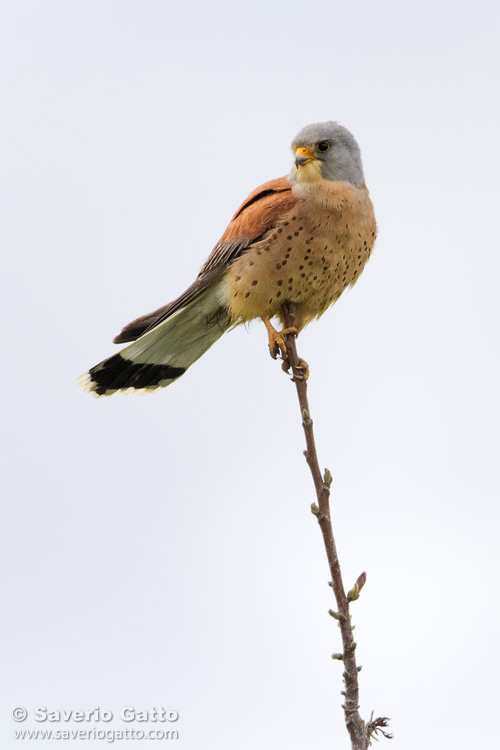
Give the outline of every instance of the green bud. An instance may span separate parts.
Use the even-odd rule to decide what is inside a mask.
[[[356,583],[353,588],[349,591],[347,595],[347,599],[350,601],[354,601],[358,599],[359,597],[359,587],[357,583]]]

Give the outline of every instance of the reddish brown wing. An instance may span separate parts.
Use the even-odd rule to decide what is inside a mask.
[[[281,177],[265,183],[252,192],[235,213],[223,235],[202,267],[196,280],[183,294],[171,303],[128,324],[114,339],[114,343],[122,343],[135,340],[147,331],[155,327],[182,307],[188,304],[228,267],[233,260],[238,257],[256,240],[261,237],[295,206],[296,199],[292,192],[290,183],[287,177]]]
[[[285,213],[292,209],[296,202],[296,197],[292,194],[291,185],[287,177],[281,177],[265,183],[252,192],[237,210],[224,233],[200,271],[199,277],[217,267],[224,271],[230,262],[240,255],[248,246],[276,224]]]

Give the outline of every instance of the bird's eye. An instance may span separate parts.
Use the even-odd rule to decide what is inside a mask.
[[[323,152],[327,152],[330,148],[330,144],[326,141],[322,141],[317,144],[317,147],[318,151]]]

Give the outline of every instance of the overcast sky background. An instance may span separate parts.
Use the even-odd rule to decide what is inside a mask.
[[[179,711],[180,746],[186,750],[321,750],[349,747],[341,709],[342,667],[329,656],[340,649],[340,633],[326,611],[334,605],[321,536],[309,509],[314,490],[303,456],[303,438],[294,387],[268,355],[266,333],[261,323],[229,333],[171,388],[145,398],[94,399],[77,388],[76,376],[116,350],[110,340],[128,321],[173,299],[191,282],[240,202],[259,183],[289,172],[291,139],[305,123],[336,118],[358,138],[379,225],[377,246],[359,284],[299,337],[299,351],[312,367],[309,392],[321,464],[333,471],[333,517],[346,586],[366,569],[367,585],[352,611],[358,645],[362,716],[389,715],[396,749],[490,747],[498,710],[499,349],[498,131],[498,11],[493,2],[298,2],[208,3],[22,1],[1,3],[0,27],[3,380],[2,396],[3,518],[1,526],[2,612],[2,748],[14,750],[14,729],[41,725],[11,721],[14,706],[67,709],[165,706]]]

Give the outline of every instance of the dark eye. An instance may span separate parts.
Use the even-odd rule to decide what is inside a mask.
[[[317,147],[318,151],[323,152],[327,152],[330,148],[330,144],[326,141],[322,141],[317,144]]]

